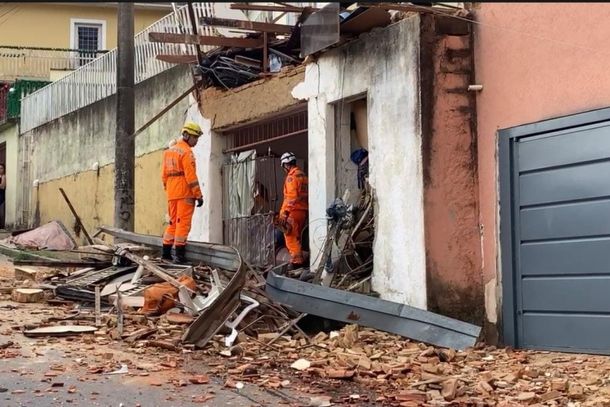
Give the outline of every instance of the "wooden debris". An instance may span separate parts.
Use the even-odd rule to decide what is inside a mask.
[[[156,347],[172,351],[177,351],[179,350],[177,346],[169,342],[160,340],[152,340],[147,342],[147,346],[152,347]]]

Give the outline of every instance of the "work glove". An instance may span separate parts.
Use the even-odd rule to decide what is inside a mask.
[[[197,205],[195,206],[200,207],[202,206],[204,201],[203,202],[203,198],[198,198],[197,201]]]

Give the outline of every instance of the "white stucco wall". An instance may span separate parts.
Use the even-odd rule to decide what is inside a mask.
[[[186,121],[193,121],[201,126],[203,134],[194,149],[198,178],[200,182],[204,199],[204,205],[200,208],[196,208],[193,218],[191,230],[189,234],[189,240],[217,243],[222,243],[223,238],[222,223],[222,177],[221,173],[223,158],[222,154],[224,139],[217,134],[211,131],[211,121],[202,116],[195,98],[191,95],[189,99],[189,107],[186,117]]]
[[[292,90],[295,97],[309,100],[309,155],[310,219],[314,221],[325,216],[325,210],[335,197],[335,145],[334,104],[344,99],[366,94],[368,109],[368,123],[370,166],[370,181],[375,193],[377,202],[375,227],[373,287],[385,299],[418,307],[423,309],[427,308],[424,227],[419,86],[419,16],[414,16],[386,28],[375,30],[350,43],[322,54],[317,61],[307,65],[305,81]],[[320,247],[326,232],[324,228],[312,227],[310,237],[312,251]]]

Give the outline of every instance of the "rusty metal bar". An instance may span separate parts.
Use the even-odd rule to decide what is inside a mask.
[[[228,153],[247,149],[258,146],[262,144],[287,138],[293,136],[301,134],[306,134],[309,129],[300,130],[282,135],[263,140],[240,146],[229,149],[224,150],[223,153]]]

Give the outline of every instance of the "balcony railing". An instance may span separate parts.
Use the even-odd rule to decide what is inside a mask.
[[[21,47],[0,45],[0,80],[5,81],[11,81],[20,78],[47,80],[51,79],[51,70],[74,70],[84,65],[108,51],[105,51],[33,47]]]
[[[117,47],[100,57],[99,57],[60,79],[24,98],[21,105],[21,133],[26,132],[36,127],[112,95],[116,92],[116,65]],[[188,11],[187,6],[183,6],[175,12],[167,15],[136,35],[134,40],[135,44],[135,83],[139,83],[160,73],[175,65],[155,59],[158,54],[195,54],[195,46],[191,45],[160,43],[149,42],[149,32],[181,33],[181,27],[189,27]],[[207,26],[201,26],[198,21],[202,17],[214,17],[213,3],[193,3],[199,34],[211,36],[215,34],[214,28]],[[214,47],[202,47],[205,52]]]

